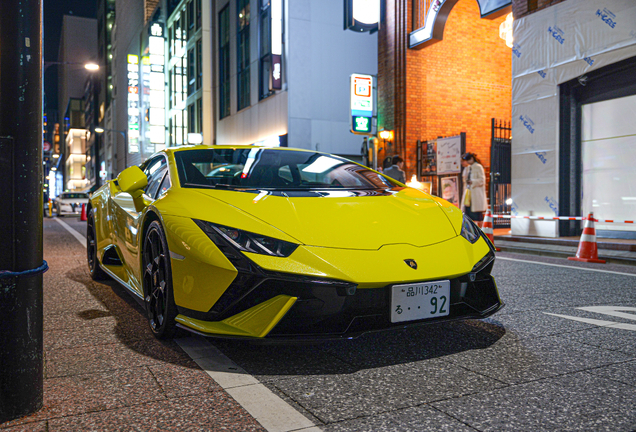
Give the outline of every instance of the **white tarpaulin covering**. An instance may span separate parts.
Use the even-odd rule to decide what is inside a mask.
[[[558,216],[558,204],[559,92],[558,85],[580,76],[587,72],[636,56],[636,0],[568,0],[514,21],[513,27],[514,43],[512,54],[512,215]],[[557,222],[511,219],[512,233],[516,235],[536,235],[556,237],[558,233]],[[584,212],[593,211],[589,203],[583,200]],[[607,215],[607,219],[621,219],[616,215]],[[633,167],[633,157],[627,162]],[[636,181],[636,175],[632,174],[631,181]],[[588,199],[591,192],[588,186]]]

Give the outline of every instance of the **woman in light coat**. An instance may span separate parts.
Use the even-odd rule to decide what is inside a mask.
[[[467,153],[462,156],[462,160],[465,161],[466,165],[462,174],[464,182],[461,204],[461,209],[474,221],[483,221],[483,214],[487,208],[487,201],[485,188],[486,186],[485,172],[483,167],[478,160],[474,153]],[[470,205],[465,205],[467,189],[470,189]]]

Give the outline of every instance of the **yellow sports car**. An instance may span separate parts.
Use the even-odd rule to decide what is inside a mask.
[[[109,276],[123,285],[144,305],[153,334],[160,338],[171,337],[177,327],[209,336],[276,339],[349,338],[368,332],[451,320],[487,317],[503,307],[491,271],[494,261],[493,247],[478,227],[457,208],[441,199],[403,185],[364,166],[330,154],[295,149],[236,146],[189,146],[170,148],[157,153],[140,166],[131,166],[92,195],[88,208],[87,235],[87,257],[91,276],[96,280]]]

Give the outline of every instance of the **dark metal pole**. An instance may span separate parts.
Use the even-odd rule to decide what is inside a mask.
[[[0,257],[0,269],[18,272],[39,268],[43,263],[43,235],[42,101],[42,0],[3,1],[0,17],[0,138]],[[0,279],[0,423],[29,414],[41,408],[43,400],[43,344],[42,273],[31,275]]]

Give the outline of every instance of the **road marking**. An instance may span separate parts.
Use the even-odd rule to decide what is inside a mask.
[[[636,314],[630,313],[620,312],[623,311],[631,311],[636,312],[636,308],[624,306],[620,307],[614,306],[590,306],[588,307],[580,307],[577,309],[593,312],[599,313],[607,315],[619,317],[632,320],[636,320]]]
[[[241,368],[219,350],[201,337],[193,337],[175,339],[181,348],[215,381],[269,432],[318,432],[322,431],[315,424]],[[86,237],[58,218],[54,218],[80,242],[86,248]]]
[[[175,339],[180,347],[213,379],[268,431],[275,432],[301,431],[306,432],[317,432],[321,430],[311,421],[241,368],[226,356],[218,349],[202,338],[194,337]]]
[[[563,318],[603,327],[623,329],[625,330],[636,331],[636,325],[632,324],[623,323],[587,318],[543,312],[544,314]],[[636,308],[632,307],[602,306],[591,306],[589,307],[579,307],[578,309],[607,315],[620,317],[632,320],[636,320],[636,315],[628,313],[620,312],[621,311],[636,311]]]
[[[581,267],[572,266],[535,261],[518,259],[511,258],[498,256],[495,260],[503,260],[528,263],[550,266],[566,268],[580,270],[598,272],[603,273],[607,273],[615,275],[622,275],[636,277],[636,274],[632,273],[618,272],[608,270],[596,269]]]
[[[64,222],[58,217],[57,217],[53,219],[55,220],[60,224],[70,233],[81,243],[83,247],[86,247],[86,238],[80,233]]]

